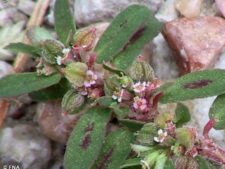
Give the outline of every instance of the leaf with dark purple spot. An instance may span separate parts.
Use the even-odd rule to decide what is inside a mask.
[[[215,69],[213,70],[207,70],[190,73],[183,76],[179,78],[171,85],[167,87],[162,89],[163,94],[160,100],[162,103],[166,103],[175,102],[193,99],[200,98],[208,97],[225,93],[225,70],[219,69]]]
[[[92,167],[100,152],[105,136],[105,129],[107,124],[110,119],[111,115],[111,110],[106,108],[97,107],[93,108],[92,108],[85,113],[80,119],[77,123],[71,135],[67,144],[66,152],[64,158],[64,164],[66,169],[88,169]]]
[[[210,119],[213,119],[215,122],[214,128],[220,130],[225,129],[225,94],[218,96],[213,103],[210,109],[209,114]]]
[[[118,169],[125,161],[131,150],[130,144],[132,141],[134,137],[132,133],[126,130],[122,129],[118,129],[118,130],[112,133],[107,137],[97,161],[93,169]]]
[[[97,63],[101,63],[113,60],[118,53],[119,55],[115,62],[117,66],[121,66],[122,69],[130,65],[139,54],[144,45],[150,41],[160,30],[160,24],[154,17],[151,12],[147,7],[139,5],[131,5],[126,9],[119,14],[112,22],[110,26],[106,30],[96,46],[95,50],[97,54]],[[123,64],[119,65],[119,63],[122,59]],[[129,61],[130,62],[126,62],[126,60]],[[124,66],[124,62],[126,63]]]

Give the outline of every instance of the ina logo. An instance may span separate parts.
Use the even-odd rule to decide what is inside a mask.
[[[2,161],[2,165],[3,167],[1,168],[6,169],[23,169],[22,163],[19,162],[11,159],[9,160],[10,159],[7,160],[3,158]]]

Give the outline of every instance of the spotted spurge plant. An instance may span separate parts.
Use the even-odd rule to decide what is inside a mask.
[[[153,16],[148,8],[140,5],[131,5],[115,17],[96,45],[97,35],[95,25],[84,29],[76,30],[74,20],[70,12],[68,0],[55,0],[55,28],[58,38],[54,38],[45,28],[36,27],[28,31],[28,36],[33,44],[13,43],[6,48],[15,52],[28,53],[36,62],[36,72],[20,73],[9,75],[0,80],[0,97],[5,98],[13,97],[28,93],[35,102],[61,99],[64,114],[81,114],[80,118],[74,127],[67,144],[64,160],[64,168],[69,169],[117,169],[121,168],[168,169],[211,169],[222,166],[225,162],[225,151],[214,143],[208,136],[210,129],[214,128],[220,130],[225,129],[225,70],[208,70],[191,73],[183,76],[173,82],[163,83],[155,77],[151,67],[140,54],[142,48],[160,32],[161,25]],[[218,95],[209,112],[210,120],[207,124],[202,135],[197,134],[196,129],[184,126],[191,118],[188,108],[180,101],[206,97]],[[157,108],[159,101],[162,104],[177,103],[177,108],[174,114],[159,112]]]

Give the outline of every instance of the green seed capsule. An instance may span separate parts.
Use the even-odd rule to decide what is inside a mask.
[[[155,78],[153,69],[152,68],[147,62],[135,62],[130,68],[128,73],[130,77],[134,80],[139,81],[151,81]]]
[[[87,65],[84,63],[78,62],[74,62],[67,65],[67,67],[65,69],[65,76],[75,88],[80,87],[82,87],[86,76],[86,73],[88,69]]]
[[[64,96],[62,100],[62,107],[65,112],[66,110],[66,112],[71,114],[72,113],[78,113],[81,108],[83,107],[85,100],[84,96],[81,95],[77,93],[73,90],[69,90]]]

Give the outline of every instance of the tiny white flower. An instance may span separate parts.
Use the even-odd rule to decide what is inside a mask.
[[[66,54],[70,52],[70,49],[68,48],[64,48],[62,51],[63,54]]]
[[[168,133],[167,132],[162,130],[161,128],[159,131],[158,129],[158,137],[154,137],[154,141],[159,142],[157,143],[162,143],[168,135]]]
[[[146,82],[140,83],[142,82],[138,82],[134,84],[133,87],[135,93],[140,93],[145,91],[146,87]]]
[[[117,102],[122,102],[122,98],[124,93],[124,89],[120,90],[122,91],[117,92],[115,91],[112,96],[113,99],[119,101]]]
[[[62,63],[62,57],[61,56],[57,56],[56,61],[58,65],[61,65]]]

